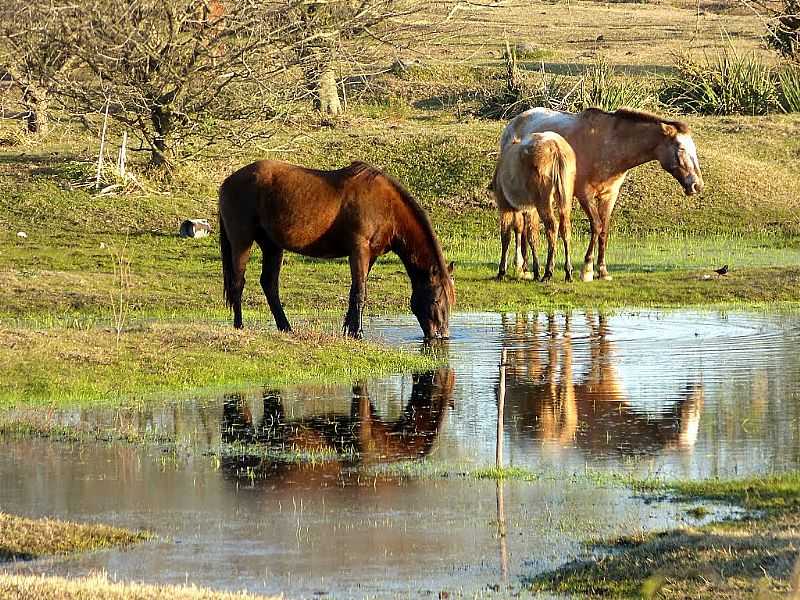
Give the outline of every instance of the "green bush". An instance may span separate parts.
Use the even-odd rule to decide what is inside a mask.
[[[581,74],[569,75],[546,72],[543,63],[540,70],[534,75],[528,78],[516,89],[512,90],[508,86],[486,93],[478,110],[478,115],[486,118],[509,119],[533,106],[544,106],[555,110],[578,111],[593,107],[611,111],[623,106],[631,108],[645,108],[652,107],[656,100],[655,95],[639,81],[618,73],[612,65],[600,58]]]
[[[785,112],[800,112],[800,67],[796,66],[787,66],[778,72],[779,90],[779,101],[781,109]]]
[[[660,100],[664,105],[686,113],[712,114],[721,115],[732,114],[761,115],[770,113],[780,108],[777,83],[775,73],[771,67],[761,62],[753,55],[740,56],[732,49],[725,48],[714,58],[699,62],[687,57],[678,58],[677,73],[667,80],[660,93]]]
[[[640,81],[616,73],[614,67],[603,59],[598,59],[587,71],[580,83],[580,93],[576,100],[577,104],[576,109],[581,110],[592,107],[612,111],[623,106],[630,108],[647,108],[653,104],[653,98],[647,88],[642,86]]]

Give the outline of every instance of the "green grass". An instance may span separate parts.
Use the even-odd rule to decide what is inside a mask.
[[[677,494],[680,499],[703,499],[720,501],[739,505],[752,510],[800,510],[800,471],[780,474],[760,476],[738,479],[709,479],[697,481],[688,480],[659,483],[649,482],[642,483],[638,487],[644,490],[666,490]]]
[[[664,482],[659,481],[629,482],[634,488],[642,491],[671,492],[680,500],[722,501],[757,511],[737,520],[714,523],[698,528],[689,527],[673,531],[628,537],[599,545],[599,550],[610,551],[598,559],[580,560],[535,578],[531,583],[532,590],[573,594],[588,598],[666,598],[709,597],[720,598],[783,597],[790,589],[800,528],[800,473],[791,473],[760,476],[743,479]]]
[[[67,147],[50,143],[30,150],[0,150],[0,337],[0,402],[97,402],[195,388],[306,380],[335,381],[429,367],[432,359],[333,338],[346,310],[350,276],[346,261],[318,261],[287,254],[281,285],[282,300],[299,336],[277,335],[257,280],[260,256],[253,252],[244,299],[245,334],[237,335],[229,328],[230,313],[223,305],[217,237],[184,241],[174,234],[185,216],[215,218],[215,185],[235,165],[205,163],[177,174],[174,183],[129,196],[95,196],[72,185],[85,177],[84,138],[78,135]],[[345,136],[338,131],[308,129],[282,157],[319,166],[337,166],[355,158],[369,159],[400,178],[430,211],[447,258],[456,260],[457,311],[513,311],[639,307],[685,307],[796,309],[800,303],[800,204],[795,189],[800,163],[800,118],[785,115],[764,120],[703,118],[694,120],[709,193],[687,200],[668,175],[652,164],[631,172],[616,211],[608,255],[613,281],[565,284],[559,269],[554,282],[494,281],[499,250],[496,215],[486,189],[501,124],[484,122],[452,123],[443,118],[433,127],[409,117],[395,130],[381,120],[354,117]],[[410,289],[402,264],[391,254],[380,259],[369,278],[368,315],[407,314]],[[572,264],[579,269],[585,245],[586,221],[576,207]],[[120,294],[128,313],[119,345],[112,331]],[[130,281],[124,286],[114,272],[114,256],[123,256],[130,266]],[[730,264],[730,275],[717,278],[712,269]]]
[[[114,547],[125,547],[151,539],[153,535],[143,532],[135,532],[103,525],[80,524],[50,519],[30,519],[0,512],[0,562],[16,560],[27,560],[49,555],[60,555],[91,551]]]
[[[156,395],[200,388],[263,385],[278,386],[305,381],[326,382],[345,382],[391,372],[428,369],[438,364],[436,356],[392,350],[375,345],[314,332],[287,335],[256,328],[237,331],[227,326],[169,321],[157,321],[126,329],[118,339],[115,331],[95,326],[86,328],[54,327],[39,328],[15,327],[0,329],[0,362],[3,376],[0,380],[0,407],[26,403],[71,404],[93,404],[115,402],[131,402]]]

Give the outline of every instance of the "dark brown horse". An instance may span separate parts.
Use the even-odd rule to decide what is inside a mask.
[[[447,266],[437,239],[426,213],[397,181],[373,167],[361,162],[333,171],[314,170],[279,161],[266,160],[253,163],[233,173],[221,185],[219,198],[220,238],[226,303],[234,309],[234,327],[242,328],[241,303],[245,271],[254,241],[262,249],[263,261],[260,282],[279,331],[289,331],[290,327],[279,298],[279,277],[284,249],[315,258],[349,258],[352,281],[348,309],[342,329],[352,337],[361,337],[362,315],[366,300],[366,278],[377,257],[393,250],[401,259],[412,282],[411,309],[417,318],[426,338],[448,337],[449,311],[455,300],[451,264]]]

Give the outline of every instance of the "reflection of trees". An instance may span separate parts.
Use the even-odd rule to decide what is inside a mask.
[[[573,374],[573,348],[571,316],[564,317],[563,326],[551,314],[544,325],[537,319],[506,327],[509,366],[506,383],[506,403],[510,421],[515,422],[518,429],[537,440],[563,446],[577,446],[592,454],[628,454],[653,453],[668,448],[691,449],[696,441],[704,397],[702,384],[691,382],[685,385],[677,402],[672,403],[657,415],[644,414],[633,409],[625,392],[615,364],[615,347],[609,335],[607,319],[603,316],[587,315],[589,330],[589,367],[587,373]],[[513,338],[526,330],[538,342],[514,348]]]
[[[226,397],[223,407],[222,440],[228,443],[240,443],[257,448],[264,453],[245,453],[225,458],[222,465],[227,474],[233,477],[256,474],[261,478],[286,474],[313,473],[315,478],[336,476],[345,466],[425,457],[432,451],[451,401],[455,378],[452,369],[443,368],[414,376],[410,397],[402,413],[396,420],[386,421],[377,414],[365,383],[354,384],[349,415],[321,414],[299,419],[290,419],[286,416],[280,392],[266,391],[263,395],[263,416],[256,424],[249,406],[239,394]],[[305,455],[325,455],[315,464],[292,460],[290,453]],[[336,455],[332,461],[329,454]]]

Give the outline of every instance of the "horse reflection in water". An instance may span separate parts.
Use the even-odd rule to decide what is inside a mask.
[[[703,385],[690,380],[682,387],[677,399],[668,403],[656,414],[641,412],[632,407],[617,370],[614,344],[609,338],[608,324],[605,316],[586,315],[589,332],[589,368],[578,374],[573,372],[572,316],[564,316],[561,326],[555,316],[549,315],[544,326],[537,318],[526,320],[523,316],[512,323],[504,322],[507,350],[506,389],[507,423],[515,423],[515,428],[551,447],[577,447],[593,455],[624,455],[651,454],[666,450],[690,451],[696,442],[704,400]],[[514,348],[514,338],[535,339],[540,343]],[[540,335],[540,327],[546,327],[546,332]]]
[[[230,395],[223,404],[222,442],[260,446],[265,452],[230,456],[223,459],[222,467],[227,476],[237,479],[248,477],[255,481],[280,479],[306,484],[331,482],[347,475],[359,476],[355,466],[420,458],[428,455],[433,449],[447,413],[451,406],[455,378],[452,369],[442,368],[431,372],[414,375],[410,397],[398,420],[388,422],[378,416],[365,383],[353,385],[350,415],[324,414],[293,420],[287,419],[280,392],[269,391],[263,394],[264,411],[259,423],[255,425],[249,405],[238,395]],[[301,460],[281,459],[281,453],[296,454]],[[302,460],[303,456],[320,458],[316,460]]]

